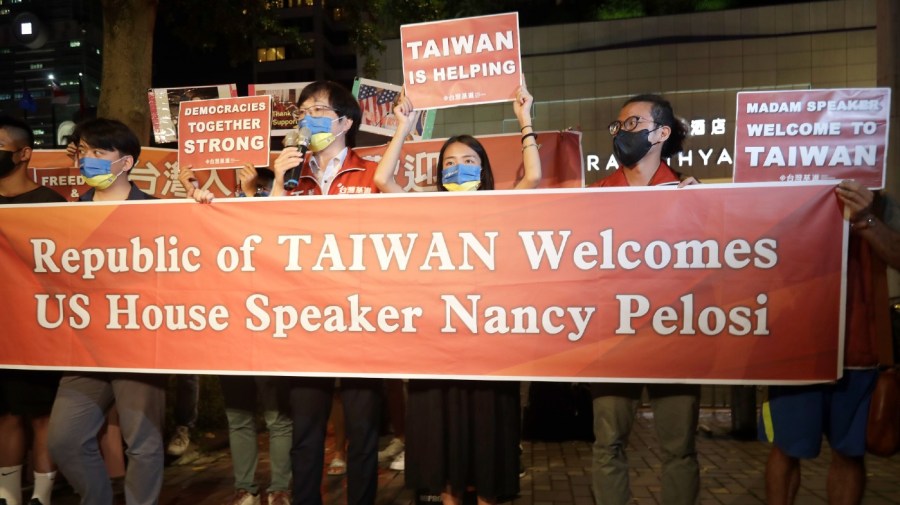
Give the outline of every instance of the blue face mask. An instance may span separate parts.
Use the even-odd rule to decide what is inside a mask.
[[[124,157],[114,162],[106,159],[87,157],[83,157],[79,159],[79,165],[81,174],[84,179],[86,184],[101,190],[108,188],[116,180],[117,176],[112,174],[112,164],[122,160]]]
[[[302,129],[304,127],[308,128],[311,136],[320,133],[331,133],[331,125],[334,119],[327,117],[315,117],[307,115],[299,123],[298,127]]]
[[[301,130],[304,126],[310,130],[310,142],[309,149],[315,153],[322,151],[332,144],[336,138],[346,132],[341,132],[336,135],[331,132],[331,124],[341,118],[333,119],[326,117],[319,117],[307,116],[302,119],[298,125]]]
[[[481,182],[481,166],[470,164],[458,164],[442,169],[442,184],[447,191],[472,191],[477,190]]]

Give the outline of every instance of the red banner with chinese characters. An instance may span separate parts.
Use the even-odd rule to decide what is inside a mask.
[[[734,182],[782,182],[854,179],[873,189],[884,189],[890,108],[890,88],[860,88],[856,89],[836,89],[740,92],[737,96],[734,163]]]
[[[543,175],[541,184],[542,188],[581,188],[583,183],[581,132],[538,132]],[[130,172],[130,178],[143,190],[160,198],[184,198],[186,193],[177,178],[177,150],[144,147],[136,166]],[[409,191],[433,191],[436,187],[436,165],[440,148],[444,142],[444,138],[425,141],[411,141],[404,144],[403,155],[395,173],[397,181]],[[63,150],[35,150],[29,167],[33,180],[56,190],[72,201],[89,188],[83,181],[73,163]],[[479,136],[489,156],[497,189],[511,189],[521,177],[524,170],[521,154],[520,134]],[[218,197],[233,197],[237,184],[234,169],[201,171],[196,174],[203,188],[211,191]],[[385,145],[354,149],[363,157],[379,161]],[[276,158],[279,152],[272,152],[270,162]]]
[[[207,206],[184,200],[0,206],[0,260],[4,265],[0,322],[8,337],[0,340],[0,367],[303,375],[753,383],[828,381],[838,376],[843,323],[842,290],[846,226],[830,185],[710,187],[523,191],[283,198],[223,199]]]
[[[416,109],[433,109],[492,102],[512,101],[521,82],[521,62],[517,12],[493,15],[405,25],[400,28],[402,59],[405,91]]]

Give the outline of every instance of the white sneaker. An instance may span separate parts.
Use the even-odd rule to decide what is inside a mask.
[[[184,426],[177,426],[175,432],[172,436],[167,446],[166,453],[171,456],[181,457],[190,445],[190,432],[188,427]]]
[[[391,470],[400,471],[405,471],[405,452],[400,452],[391,463],[389,467]]]
[[[226,503],[226,505],[261,505],[260,494],[254,495],[246,490],[242,489],[238,489]]]
[[[381,463],[391,460],[404,451],[404,443],[401,439],[394,437],[385,448],[378,453],[378,461]]]

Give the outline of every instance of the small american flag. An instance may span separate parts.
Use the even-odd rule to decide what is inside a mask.
[[[370,85],[360,84],[358,99],[362,111],[364,123],[374,126],[383,126],[384,120],[392,113],[392,109],[399,92],[386,89],[380,89]]]

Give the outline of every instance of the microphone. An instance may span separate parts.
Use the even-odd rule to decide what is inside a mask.
[[[287,133],[283,141],[284,147],[296,147],[301,155],[301,159],[299,163],[288,171],[285,178],[284,185],[284,190],[292,190],[298,186],[298,180],[303,164],[305,156],[309,148],[311,133],[308,127],[305,126],[299,129],[293,129]]]

